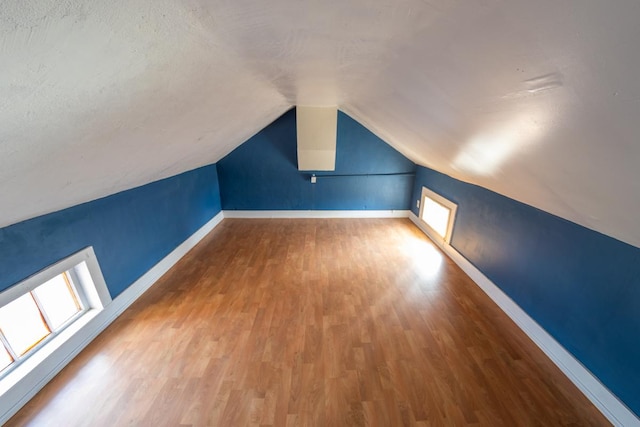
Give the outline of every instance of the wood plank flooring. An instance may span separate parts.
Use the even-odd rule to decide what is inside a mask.
[[[6,425],[61,426],[361,426],[517,426],[608,425],[605,419],[538,349],[450,260],[437,250],[417,228],[406,219],[256,220],[227,219],[90,345]]]

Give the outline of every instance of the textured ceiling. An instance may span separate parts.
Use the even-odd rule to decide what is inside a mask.
[[[219,1],[137,0],[117,1],[3,0],[0,14],[0,226],[63,208],[215,162],[293,105],[336,105],[416,162],[524,202],[640,247],[640,24],[640,3],[636,0],[497,1],[411,0],[325,0]]]

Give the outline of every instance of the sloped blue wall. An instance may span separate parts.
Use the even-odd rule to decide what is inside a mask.
[[[118,295],[214,216],[221,211],[217,172],[214,164],[100,199],[32,219],[0,229],[0,290],[3,290],[54,263],[88,246],[93,246],[112,298]]]
[[[418,167],[413,194],[413,206],[420,197],[422,185],[458,204],[457,215],[450,244],[497,285],[636,413],[640,415],[640,249],[477,186],[465,183],[424,167]],[[418,210],[414,207],[413,212],[418,216]]]
[[[316,185],[310,183],[311,172],[300,172],[297,168],[297,151],[295,110],[291,110],[218,162],[222,207],[226,210],[408,210],[416,165],[341,111],[338,115],[336,170],[331,172],[317,172],[318,177]]]

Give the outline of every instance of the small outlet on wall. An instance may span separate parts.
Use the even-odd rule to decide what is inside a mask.
[[[416,203],[416,207],[419,208],[420,208],[420,200],[418,199]]]
[[[314,184],[316,183],[316,177],[314,173],[311,177],[311,183]]]

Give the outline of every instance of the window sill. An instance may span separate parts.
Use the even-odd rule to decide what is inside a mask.
[[[90,309],[83,315],[50,340],[31,356],[10,372],[5,377],[0,380],[0,399],[8,392],[15,392],[20,393],[21,390],[29,390],[33,388],[32,384],[41,382],[43,376],[42,372],[49,372],[54,367],[65,361],[70,353],[88,338],[90,328],[86,328],[91,321],[103,310],[101,309]]]

